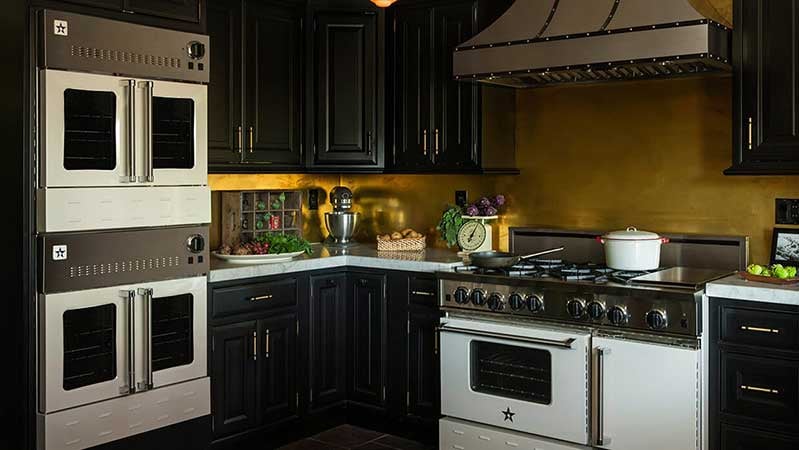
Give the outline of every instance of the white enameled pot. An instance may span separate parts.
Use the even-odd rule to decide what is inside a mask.
[[[660,267],[661,245],[669,242],[668,238],[662,237],[655,233],[638,230],[634,227],[629,227],[625,230],[610,232],[596,239],[604,245],[605,251],[606,265],[612,269],[634,271],[654,270]]]

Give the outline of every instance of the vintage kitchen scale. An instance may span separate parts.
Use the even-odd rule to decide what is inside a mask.
[[[464,222],[459,231],[457,237],[457,243],[462,250],[459,254],[469,254],[474,252],[493,251],[493,242],[492,227],[490,221],[498,219],[498,216],[462,216]]]

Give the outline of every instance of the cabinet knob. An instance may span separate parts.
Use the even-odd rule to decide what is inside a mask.
[[[337,285],[336,281],[332,279],[328,279],[327,282],[328,285],[331,286],[335,286]]]
[[[368,282],[366,279],[360,279],[359,282],[360,286],[365,287],[367,286]]]

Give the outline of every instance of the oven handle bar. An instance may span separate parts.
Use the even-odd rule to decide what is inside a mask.
[[[611,439],[604,436],[604,381],[605,357],[610,353],[610,349],[601,348],[597,348],[597,370],[596,374],[597,392],[596,414],[597,424],[596,446],[606,446],[611,443]]]
[[[153,182],[154,178],[153,143],[154,143],[153,136],[153,81],[146,81],[144,84],[146,96],[146,104],[144,109],[145,115],[144,123],[145,131],[145,175],[141,180],[145,182]]]
[[[496,333],[449,326],[445,324],[437,329],[440,332],[450,332],[469,335],[510,340],[520,342],[529,343],[565,349],[572,349],[572,345],[576,339],[570,338],[561,341],[539,338],[512,335],[501,333]]]
[[[120,388],[120,393],[124,395],[135,393],[135,300],[136,292],[133,290],[122,290],[119,295],[125,299],[127,317],[128,321],[127,326],[127,347],[128,355],[127,385]]]
[[[143,350],[143,358],[144,362],[145,378],[144,383],[136,390],[143,391],[153,389],[152,351],[152,312],[153,288],[141,288],[137,291],[144,299],[145,306],[144,310],[145,314],[143,321],[145,329],[144,333],[145,337],[145,346]]]
[[[137,181],[136,168],[136,153],[135,144],[136,122],[135,118],[136,112],[136,103],[135,99],[136,95],[136,79],[131,79],[127,81],[128,87],[128,132],[127,140],[128,148],[128,174],[127,181],[134,183]]]

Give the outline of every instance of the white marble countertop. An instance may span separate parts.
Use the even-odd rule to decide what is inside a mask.
[[[325,247],[320,244],[313,244],[313,254],[300,256],[289,262],[266,264],[233,264],[211,256],[211,268],[208,278],[210,283],[275,275],[287,273],[344,267],[346,266],[417,272],[447,271],[463,264],[463,260],[453,251],[444,249],[430,248],[421,253],[409,252],[378,252],[375,245],[361,244],[345,250]]]
[[[741,278],[736,275],[733,275],[707,284],[706,289],[706,293],[709,297],[751,301],[799,306],[799,285],[776,285],[758,282],[749,281]]]

